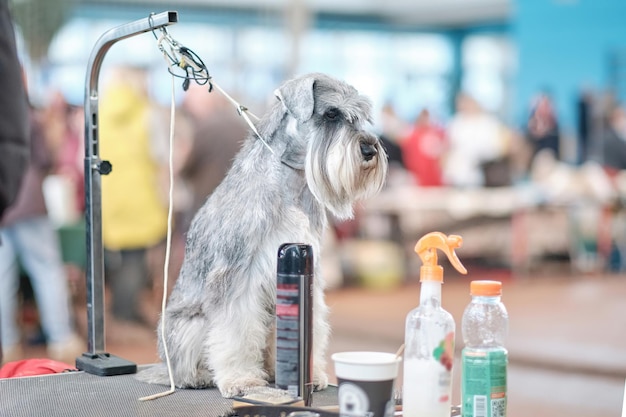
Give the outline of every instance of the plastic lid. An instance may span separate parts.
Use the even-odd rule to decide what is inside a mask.
[[[502,284],[500,281],[486,280],[478,280],[476,281],[472,281],[470,285],[470,291],[471,295],[476,296],[500,296],[502,293]]]
[[[304,275],[309,275],[313,274],[313,251],[310,245],[299,243],[284,243],[279,247],[277,258],[277,271],[279,274]]]

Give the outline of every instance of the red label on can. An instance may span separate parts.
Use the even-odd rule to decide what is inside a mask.
[[[279,316],[298,316],[299,310],[299,306],[296,304],[277,304],[276,307],[276,314]]]

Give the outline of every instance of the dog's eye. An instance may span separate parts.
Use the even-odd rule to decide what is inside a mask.
[[[328,109],[324,114],[324,117],[328,120],[336,120],[340,114],[339,110],[335,108],[330,108],[332,109]]]

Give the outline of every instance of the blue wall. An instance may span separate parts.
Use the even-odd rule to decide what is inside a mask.
[[[618,48],[626,49],[626,0],[518,0],[511,20],[513,41],[517,44],[519,61],[516,88],[516,120],[522,123],[527,115],[529,102],[534,93],[543,88],[549,89],[554,97],[563,127],[570,133],[575,134],[576,118],[576,99],[582,87],[590,88],[596,91],[605,91],[609,85],[610,68],[609,61],[611,52]]]

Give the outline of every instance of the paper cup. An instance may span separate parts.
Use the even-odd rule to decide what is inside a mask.
[[[398,372],[400,360],[395,354],[380,352],[341,352],[332,355],[338,382],[338,396],[340,413],[341,417],[392,417],[394,413],[393,388]]]

